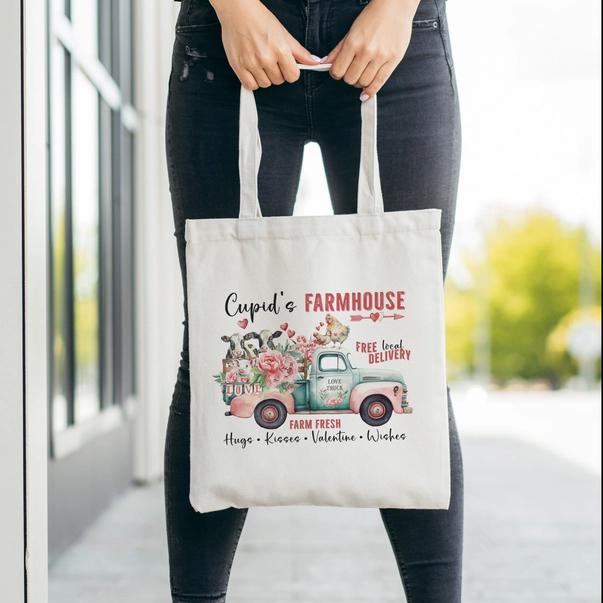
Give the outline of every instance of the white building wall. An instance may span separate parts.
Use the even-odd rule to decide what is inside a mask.
[[[135,21],[135,65],[136,81],[135,102],[140,118],[137,134],[136,225],[137,247],[137,357],[138,401],[135,434],[134,475],[138,481],[149,481],[161,477],[163,468],[163,447],[166,421],[177,370],[182,333],[182,291],[167,177],[164,140],[165,110],[176,12],[179,5],[169,1],[153,3],[137,0],[134,7]]]
[[[22,325],[23,311],[22,288],[22,238],[21,233],[22,213],[21,158],[21,67],[20,2],[3,3],[0,27],[0,70],[2,74],[2,92],[0,96],[0,132],[3,138],[0,147],[0,184],[2,188],[0,231],[0,276],[2,283],[0,298],[0,390],[0,473],[2,480],[0,495],[0,566],[1,599],[17,603],[24,601],[24,523],[23,504],[24,500],[23,477],[23,348]]]
[[[49,293],[47,285],[48,239],[47,148],[47,90],[46,63],[40,59],[46,55],[46,0],[26,0],[23,12],[23,29],[25,42],[23,46],[24,122],[24,213],[23,218],[25,238],[24,253],[25,364],[26,436],[26,543],[27,603],[47,603],[48,547],[47,511],[48,407],[48,318],[47,314]]]

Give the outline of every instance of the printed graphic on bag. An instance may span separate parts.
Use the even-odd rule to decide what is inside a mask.
[[[410,361],[412,351],[400,340],[394,343],[374,340],[362,341],[354,339],[354,322],[367,321],[372,324],[388,320],[397,321],[404,318],[404,291],[309,294],[304,295],[304,312],[319,315],[315,329],[308,333],[298,333],[294,322],[281,322],[273,327],[258,330],[254,325],[256,319],[266,320],[265,314],[273,314],[272,320],[283,310],[293,315],[299,307],[292,301],[282,302],[283,292],[274,295],[270,302],[239,304],[236,293],[229,294],[225,303],[225,314],[239,319],[235,323],[239,330],[221,337],[224,344],[224,353],[219,372],[213,376],[221,389],[222,398],[228,409],[225,415],[242,418],[253,418],[260,427],[272,430],[281,427],[290,415],[300,416],[299,421],[290,421],[290,428],[303,428],[312,424],[303,421],[303,415],[338,414],[357,414],[368,426],[377,427],[387,424],[393,413],[406,414],[413,412],[408,400],[408,387],[401,371],[354,366],[351,350],[365,358],[368,365],[396,360]],[[334,428],[338,427],[337,419],[323,422]]]

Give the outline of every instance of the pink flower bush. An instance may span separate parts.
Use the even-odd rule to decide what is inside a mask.
[[[316,347],[316,344],[312,343],[307,348],[305,352],[305,358],[308,363],[311,363],[313,358],[313,353]]]
[[[312,360],[313,353],[318,343],[314,340],[308,340],[308,338],[301,335],[296,338],[296,349],[301,353],[303,357],[307,362],[311,362]]]
[[[275,387],[282,384],[292,384],[297,377],[298,370],[296,361],[289,355],[281,353],[275,350],[270,350],[259,354],[257,365],[260,370],[264,373],[264,380],[267,387]]]

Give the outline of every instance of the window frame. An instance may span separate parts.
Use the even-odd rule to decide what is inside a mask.
[[[338,373],[345,372],[348,370],[344,356],[339,352],[325,352],[320,355],[318,363],[318,371],[322,373]],[[337,368],[331,368],[323,369],[322,366],[323,359],[333,357],[337,358]],[[338,368],[341,364],[344,368]]]
[[[134,230],[135,186],[135,137],[138,129],[139,117],[134,106],[132,77],[134,61],[133,19],[134,1],[99,0],[97,13],[98,49],[95,57],[78,40],[75,29],[70,20],[70,1],[66,0],[61,3],[49,0],[47,40],[48,58],[46,68],[50,81],[53,76],[50,59],[54,43],[64,52],[65,122],[64,138],[65,185],[64,282],[63,297],[66,365],[64,389],[67,407],[67,426],[58,430],[54,429],[54,353],[52,348],[54,331],[54,282],[53,265],[55,236],[51,219],[48,226],[49,316],[48,374],[49,378],[48,420],[49,451],[52,458],[59,458],[82,446],[86,441],[116,426],[133,415],[136,391],[135,298],[134,283],[136,279]],[[74,67],[78,68],[95,89],[99,99],[98,140],[99,189],[98,194],[98,298],[99,329],[98,333],[99,407],[96,416],[75,424],[77,402],[74,398],[75,369],[73,221],[72,168],[72,106],[71,74]],[[49,209],[51,215],[53,199],[51,180],[53,156],[48,152]],[[47,108],[50,116],[53,102],[50,85],[47,94]],[[52,150],[52,122],[48,119],[48,136]],[[131,326],[126,332],[123,327],[126,321]]]

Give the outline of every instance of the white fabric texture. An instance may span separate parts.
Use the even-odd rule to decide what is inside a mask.
[[[191,450],[190,502],[199,513],[234,507],[286,505],[444,509],[450,504],[450,478],[439,210],[383,212],[376,144],[377,103],[374,98],[362,104],[362,142],[357,215],[262,217],[257,196],[257,179],[261,149],[253,93],[241,89],[240,148],[241,207],[239,219],[186,220],[191,406]]]

